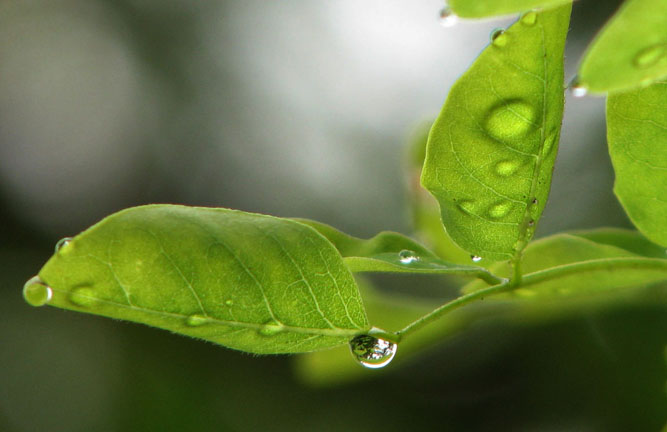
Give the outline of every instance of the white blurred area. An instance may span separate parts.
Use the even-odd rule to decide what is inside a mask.
[[[463,23],[444,29],[437,21],[442,1],[359,0],[148,1],[45,0],[0,3],[0,196],[18,217],[54,237],[74,234],[107,214],[125,207],[154,201],[230,207],[279,215],[317,218],[361,236],[384,229],[409,231],[401,169],[405,142],[414,124],[437,115],[451,85],[486,45],[491,29],[508,25],[513,19]],[[606,215],[608,225],[625,223],[611,193],[611,168],[605,156],[603,100],[569,100],[552,198],[540,231],[599,225],[596,214]],[[577,59],[587,40],[569,48]],[[571,75],[577,63],[572,60],[565,78]]]

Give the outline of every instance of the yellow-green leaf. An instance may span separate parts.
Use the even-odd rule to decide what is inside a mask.
[[[547,200],[560,132],[563,107],[563,49],[568,28],[571,4],[536,14],[534,22],[519,21],[497,36],[452,88],[442,111],[430,133],[422,179],[422,183],[438,200],[444,225],[451,238],[460,246],[472,254],[496,261],[506,260],[516,256],[530,239]]]
[[[519,12],[528,11],[534,8],[549,8],[572,2],[569,0],[449,0],[447,3],[453,12],[458,16],[465,18],[480,18],[498,15],[505,15]],[[527,20],[534,20],[534,12],[527,12]]]
[[[295,221],[232,210],[164,205],[153,205],[128,209],[110,216],[61,246],[39,273],[39,279],[26,285],[24,295],[31,304],[47,303],[52,306],[142,323],[213,342],[235,349],[256,353],[306,352],[345,344],[355,335],[368,330],[369,326],[356,283],[337,250],[315,230]],[[39,301],[40,290],[47,293],[45,301]]]

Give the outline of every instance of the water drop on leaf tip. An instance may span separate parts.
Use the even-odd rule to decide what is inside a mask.
[[[403,250],[399,252],[399,259],[402,264],[409,264],[419,260],[419,258],[415,253],[415,252],[408,250]]]
[[[353,356],[358,363],[367,368],[375,369],[384,367],[392,361],[397,351],[397,344],[388,340],[368,335],[360,335],[352,339],[349,344]]]
[[[454,14],[450,7],[446,6],[440,11],[439,20],[440,24],[444,27],[451,27],[455,25],[458,21],[458,15]]]
[[[23,289],[23,295],[26,302],[32,306],[38,307],[46,304],[53,298],[53,292],[52,288],[45,284],[38,276],[35,276],[27,281]]]

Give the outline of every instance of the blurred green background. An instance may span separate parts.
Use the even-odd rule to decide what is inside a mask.
[[[21,297],[22,284],[41,268],[59,238],[74,235],[109,213],[138,204],[159,202],[228,207],[277,215],[318,219],[359,237],[385,229],[411,233],[405,168],[406,142],[416,124],[436,116],[450,86],[488,42],[488,32],[512,19],[462,23],[446,30],[437,23],[441,1],[355,0],[208,1],[198,0],[7,0],[0,2],[0,322],[0,431],[207,431],[368,430],[659,431],[667,419],[667,307],[651,298],[591,308],[540,320],[485,319],[406,362],[377,371],[364,371],[361,381],[321,387],[305,381],[293,356],[256,357],[141,326],[49,308],[30,308]],[[606,150],[603,99],[568,97],[560,149],[550,200],[538,231],[539,237],[563,230],[608,226],[631,227],[612,192],[613,174]],[[566,80],[572,77],[583,49],[619,2],[582,0],[575,3],[566,60]],[[391,277],[372,279],[378,289],[400,294],[417,293],[424,301],[437,303],[454,294],[453,281],[445,281],[445,291],[430,278]]]

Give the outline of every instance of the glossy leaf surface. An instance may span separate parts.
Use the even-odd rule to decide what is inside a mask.
[[[667,74],[667,3],[663,0],[626,0],[618,11],[605,26],[590,46],[583,60],[578,73],[579,84],[592,92],[605,92],[622,90],[646,84]]]
[[[495,261],[507,260],[515,256],[529,241],[547,200],[560,132],[563,107],[563,50],[569,22],[570,4],[536,14],[532,22],[520,20],[494,39],[465,74],[453,86],[442,111],[430,133],[421,183],[438,199],[444,226],[451,238],[460,246],[472,254]]]
[[[534,8],[549,8],[572,2],[569,0],[449,0],[447,3],[455,14],[464,18],[480,18],[499,15],[504,15],[527,11]]]
[[[619,94],[613,94],[608,97],[607,108],[607,135],[609,150],[615,173],[614,191],[632,221],[644,235],[654,242],[667,247],[667,81],[659,81],[650,86]]]
[[[49,305],[142,323],[213,342],[235,349],[256,353],[304,352],[345,344],[356,334],[367,330],[369,326],[356,284],[337,250],[316,231],[295,221],[232,210],[164,205],[154,205],[129,209],[110,216],[62,246],[40,271],[39,276],[54,291]]]

